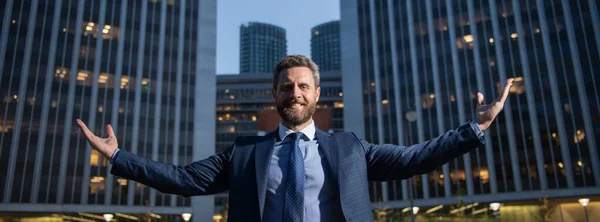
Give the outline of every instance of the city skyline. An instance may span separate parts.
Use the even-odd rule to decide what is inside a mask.
[[[310,57],[310,31],[313,26],[325,22],[340,19],[339,0],[317,0],[295,1],[286,0],[282,1],[278,0],[262,0],[250,1],[228,0],[218,0],[217,25],[217,74],[228,74],[239,73],[239,61],[240,57],[239,52],[240,39],[239,26],[250,21],[254,21],[272,24],[286,29],[286,38],[288,41],[288,54],[301,54]]]

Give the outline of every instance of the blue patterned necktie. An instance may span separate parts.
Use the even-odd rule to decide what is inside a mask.
[[[283,218],[283,222],[298,222],[303,221],[304,203],[304,186],[306,181],[304,167],[303,157],[299,146],[299,142],[302,138],[304,134],[299,132],[295,134],[295,139],[290,151],[288,163],[286,185],[284,205]]]

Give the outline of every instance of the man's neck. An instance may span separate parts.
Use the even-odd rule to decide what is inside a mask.
[[[294,125],[289,123],[283,122],[282,123],[284,126],[295,132],[299,132],[310,125],[312,123],[312,119],[310,119],[310,120],[303,123],[299,125]]]

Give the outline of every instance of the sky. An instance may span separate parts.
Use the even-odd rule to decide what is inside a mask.
[[[253,21],[267,23],[283,27],[286,31],[287,45],[288,43],[287,54],[302,54],[310,57],[310,32],[311,28],[319,24],[340,19],[339,0],[217,0],[217,61],[216,74],[234,74],[239,73],[239,31],[242,24]]]

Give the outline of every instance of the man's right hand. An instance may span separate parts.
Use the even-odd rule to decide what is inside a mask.
[[[78,119],[76,121],[92,148],[93,148],[105,157],[105,158],[110,159],[115,151],[117,150],[118,146],[117,139],[111,126],[109,125],[106,126],[106,130],[109,137],[107,138],[101,138],[93,134],[88,128],[82,120]]]

